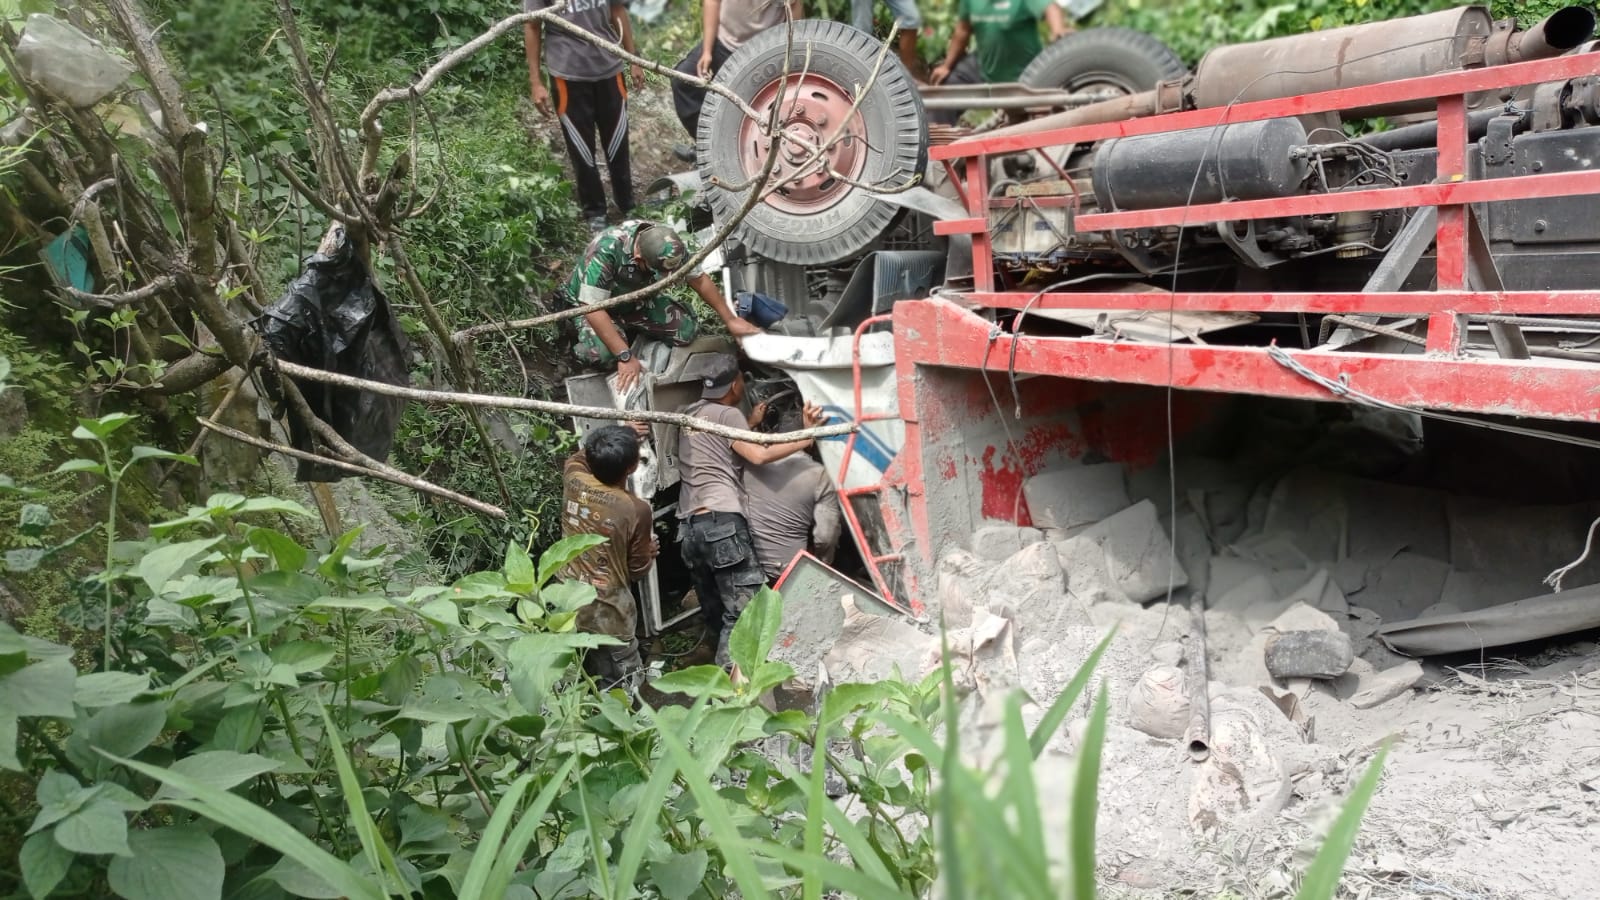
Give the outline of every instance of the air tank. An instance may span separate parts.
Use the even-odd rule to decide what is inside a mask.
[[[1105,211],[1159,208],[1234,200],[1264,199],[1296,195],[1308,172],[1309,162],[1292,154],[1294,148],[1308,143],[1305,127],[1294,117],[1105,140],[1098,146],[1093,159],[1092,187],[1098,206]]]

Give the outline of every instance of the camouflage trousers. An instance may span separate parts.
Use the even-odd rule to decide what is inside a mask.
[[[718,631],[716,663],[723,666],[729,665],[728,640],[742,612],[766,580],[757,560],[745,517],[739,513],[708,512],[681,521],[679,534],[681,554],[693,580],[706,626]]]
[[[698,336],[698,323],[689,308],[663,294],[657,294],[640,302],[611,308],[608,312],[619,329],[630,342],[634,334],[641,331],[653,338],[679,346],[686,346]],[[578,360],[589,365],[608,365],[616,363],[616,356],[606,347],[586,320],[580,318],[577,325],[578,337],[573,351]]]

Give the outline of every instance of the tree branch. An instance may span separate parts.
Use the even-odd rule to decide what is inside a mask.
[[[358,224],[359,219],[343,212],[300,178],[281,156],[274,156],[273,166],[290,184],[299,194],[325,215],[347,226]]]
[[[526,329],[588,314],[652,296],[685,281],[712,252],[721,246],[761,199],[760,191],[751,191],[741,207],[711,240],[707,242],[678,270],[649,286],[598,302],[530,318],[501,323],[495,322],[482,324],[457,331],[452,337],[456,343],[461,344],[485,334],[509,330]],[[773,128],[774,133],[769,142],[767,159],[759,178],[762,182],[769,177],[776,163],[781,132]],[[775,121],[780,104],[774,104],[772,117]]]
[[[106,308],[113,308],[140,303],[168,290],[174,289],[178,281],[172,275],[162,275],[143,287],[125,292],[113,294],[97,294],[86,292],[67,286],[61,288],[62,292],[72,299]]]
[[[506,518],[506,512],[500,508],[448,490],[423,480],[393,470],[387,471],[370,468],[343,460],[298,450],[288,446],[244,433],[202,417],[197,417],[197,423],[204,428],[236,441],[297,459],[328,466],[391,483],[447,500],[478,512],[500,518]]]
[[[761,121],[762,117],[750,105],[727,86],[686,74],[626,51],[622,47],[560,17],[566,5],[564,0],[558,0],[553,5],[534,12],[516,13],[497,22],[487,30],[443,56],[410,85],[386,88],[374,96],[361,113],[360,130],[365,144],[360,170],[363,179],[375,177],[383,131],[378,120],[385,107],[428,92],[447,73],[505,34],[528,23],[542,23],[564,31],[623,60],[670,79],[681,81],[720,95],[754,120]]]
[[[283,374],[297,378],[421,402],[517,410],[608,421],[633,421],[670,425],[755,444],[770,445],[811,438],[845,435],[858,430],[854,424],[845,423],[782,433],[767,433],[727,427],[684,414],[642,410],[622,410],[600,407],[588,407],[550,401],[471,393],[430,391],[352,377],[277,359],[274,364]]]

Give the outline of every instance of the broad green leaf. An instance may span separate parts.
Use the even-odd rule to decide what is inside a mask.
[[[1074,898],[1093,900],[1096,896],[1095,852],[1100,764],[1105,735],[1108,706],[1107,686],[1102,683],[1080,748],[1074,787],[1071,799],[1070,826],[1068,830],[1070,875]]]
[[[313,514],[302,505],[293,501],[272,497],[253,497],[246,500],[235,508],[234,513],[239,514],[261,512],[271,512],[295,516],[301,518],[312,518]]]
[[[286,856],[281,858],[263,877],[280,887],[291,896],[308,900],[339,900],[345,895],[292,858]]]
[[[239,753],[229,750],[212,750],[199,752],[179,759],[170,766],[171,771],[191,780],[218,789],[227,790],[258,776],[282,768],[281,762],[256,754]],[[164,785],[156,795],[156,799],[177,798],[184,796],[172,785]]]
[[[751,600],[739,617],[737,623],[729,636],[728,647],[729,655],[743,673],[754,673],[761,662],[766,661],[781,624],[782,614],[782,602],[780,596],[769,588],[763,587]]]
[[[209,745],[213,750],[229,750],[242,753],[252,750],[260,740],[264,729],[264,718],[259,704],[252,703],[232,709],[218,722]]]
[[[125,856],[130,854],[127,824],[123,810],[109,802],[93,801],[58,823],[52,833],[62,847],[75,853],[96,855],[111,854]]]
[[[19,717],[47,717],[69,719],[76,717],[73,700],[76,670],[68,658],[53,658],[31,664],[0,679],[0,712]]]
[[[673,785],[677,770],[665,756],[654,765],[649,779],[635,801],[636,812],[632,817],[622,845],[623,849],[617,869],[617,884],[625,889],[633,885],[645,852],[649,836],[659,830],[659,813]],[[691,710],[684,728],[686,733],[695,730],[704,711],[705,700],[699,700]],[[657,727],[667,727],[658,718]]]
[[[305,674],[319,670],[329,663],[336,654],[336,649],[331,645],[321,642],[300,640],[288,642],[273,649],[269,655],[274,663],[285,666],[296,674]]]
[[[91,716],[81,732],[91,747],[116,756],[133,756],[146,748],[159,736],[165,725],[168,705],[164,702],[126,703],[104,708]]]
[[[17,754],[18,720],[16,716],[8,714],[0,714],[0,770],[23,771],[24,769]]]
[[[819,726],[833,727],[851,713],[867,707],[877,705],[893,694],[887,685],[881,682],[874,683],[843,683],[830,688],[823,698]]]
[[[198,460],[192,456],[147,446],[134,446],[130,453],[132,461],[141,461],[151,459],[176,461],[189,465],[198,465]]]
[[[404,703],[409,697],[422,677],[423,669],[421,660],[413,654],[396,657],[381,674],[378,690],[384,700],[391,704],[398,705]]]
[[[209,538],[160,545],[151,550],[141,558],[136,568],[136,573],[157,596],[161,595],[169,582],[191,562],[205,553],[221,540],[221,535]]]
[[[735,696],[735,689],[726,671],[716,665],[701,665],[674,671],[654,680],[650,685],[656,690],[668,693],[679,693],[694,697],[706,696],[719,699]]]
[[[538,712],[551,688],[573,662],[575,650],[617,645],[619,641],[608,636],[583,633],[531,634],[515,640],[507,650],[509,682],[516,700],[529,712]]]
[[[195,799],[170,802],[243,834],[294,859],[324,882],[352,900],[384,900],[380,890],[361,876],[349,865],[331,855],[278,817],[245,799],[186,777],[166,769],[129,760],[116,760],[135,771],[181,790]]]
[[[451,587],[448,594],[450,599],[460,602],[505,598],[512,596],[507,586],[505,577],[502,572],[486,571],[470,574],[458,580]]]
[[[74,703],[91,709],[127,703],[149,690],[149,675],[118,671],[107,671],[78,676],[74,686]]]
[[[0,679],[27,666],[29,645],[27,640],[8,625],[0,621]]]
[[[1065,720],[1072,707],[1088,683],[1101,657],[1115,636],[1117,629],[1113,628],[1082,664],[1072,679],[1052,703],[1030,737],[1030,744],[1033,755],[1036,759]]]
[[[687,900],[700,886],[708,865],[708,854],[703,849],[696,849],[687,853],[677,854],[665,862],[648,865],[650,881],[656,888],[664,900]]]
[[[382,837],[373,818],[368,810],[362,788],[345,747],[343,738],[325,707],[319,706],[325,729],[326,738],[325,743],[332,752],[351,823],[358,836],[372,874],[393,878],[384,893],[404,892],[405,879],[398,870],[392,851]]]
[[[536,573],[532,559],[520,543],[514,540],[508,543],[502,571],[504,575],[507,589],[515,594],[530,594],[536,589]]]
[[[73,777],[57,770],[50,770],[41,776],[35,790],[35,799],[40,809],[28,833],[33,834],[81,808],[93,795]]]
[[[135,420],[134,416],[122,413],[112,413],[98,418],[78,418],[78,427],[73,430],[72,437],[82,440],[104,439],[125,425]]]
[[[74,859],[74,854],[60,845],[50,833],[35,833],[23,843],[18,859],[22,878],[33,900],[44,900],[67,874]]]
[[[331,550],[320,560],[316,572],[326,578],[335,578],[342,575],[344,557],[350,552],[365,526],[359,526],[342,535]]]
[[[62,463],[55,469],[55,473],[91,472],[103,475],[106,471],[103,464],[92,460],[81,458],[76,458]]]
[[[201,828],[193,825],[178,825],[134,832],[128,835],[132,856],[112,859],[108,872],[109,883],[113,891],[126,900],[213,900],[221,896],[225,873],[223,856],[215,840]]]
[[[302,569],[308,557],[307,550],[287,535],[273,529],[261,527],[251,527],[247,533],[248,540],[254,548],[270,556],[278,570],[286,572],[297,572]]]
[[[594,587],[586,582],[573,580],[559,582],[545,586],[539,593],[539,598],[554,613],[573,612],[594,601],[597,595]]]
[[[1389,747],[1387,741],[1356,785],[1319,850],[1306,874],[1295,900],[1332,900],[1337,893],[1342,872],[1360,826],[1360,822],[1378,786]]]
[[[537,580],[539,588],[545,586],[555,574],[587,550],[604,544],[608,539],[600,535],[585,534],[566,536],[542,552],[539,562]]]

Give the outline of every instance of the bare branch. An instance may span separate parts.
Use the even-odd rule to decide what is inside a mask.
[[[142,388],[143,393],[168,396],[189,391],[221,375],[234,366],[227,358],[197,351],[168,367],[159,381]]]
[[[131,291],[113,294],[96,294],[86,292],[67,286],[61,288],[62,292],[73,299],[105,308],[114,308],[143,302],[165,291],[173,289],[177,282],[173,276],[163,275],[146,285]]]
[[[385,108],[414,96],[426,94],[444,75],[507,33],[529,23],[541,23],[564,31],[623,60],[670,79],[681,81],[720,95],[752,119],[763,120],[759,113],[727,86],[679,72],[627,51],[620,46],[560,17],[566,3],[560,1],[534,12],[517,13],[500,20],[487,30],[443,56],[409,86],[387,88],[375,95],[362,112],[360,118],[360,130],[365,144],[361,166],[362,178],[375,177],[383,129],[378,119]]]
[[[766,433],[727,427],[683,414],[641,410],[621,410],[598,407],[588,407],[542,400],[470,393],[432,391],[400,386],[338,374],[277,359],[275,366],[287,376],[421,402],[517,410],[608,421],[634,421],[670,425],[717,435],[729,439],[764,445],[777,444],[809,438],[845,435],[857,430],[854,424],[846,423],[782,433]]]
[[[647,298],[685,281],[712,252],[721,246],[761,199],[759,191],[751,191],[741,207],[711,240],[707,242],[677,271],[649,286],[602,301],[530,318],[501,323],[486,323],[457,331],[453,336],[454,342],[463,343],[485,334],[511,330],[528,329]],[[759,179],[769,178],[778,156],[779,133],[774,133],[769,142],[767,159]]]
[[[325,215],[345,225],[353,225],[358,223],[359,219],[340,210],[299,177],[285,159],[275,156],[272,162],[275,169],[282,174],[294,189],[317,209]]]
[[[448,490],[426,481],[391,470],[387,471],[369,468],[347,461],[303,451],[272,441],[253,436],[202,417],[197,417],[197,422],[204,428],[236,441],[297,459],[328,466],[395,484],[452,502],[472,510],[502,519],[508,517],[503,509]]]
[[[117,180],[113,177],[105,177],[87,187],[74,205],[71,219],[75,221],[82,217],[85,209],[99,192],[117,185]]]

